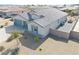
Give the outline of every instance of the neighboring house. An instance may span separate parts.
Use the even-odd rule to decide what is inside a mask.
[[[6,17],[6,18],[8,17],[12,17],[16,16],[16,15],[30,10],[28,8],[26,9],[18,7],[0,7],[0,17],[4,17],[2,18]]]
[[[67,13],[61,11],[54,8],[35,8],[35,9],[29,12],[27,12],[20,14],[13,18],[14,20],[14,25],[25,29],[26,30],[31,32],[37,35],[41,35],[43,37],[47,36],[50,32],[50,30],[51,26],[53,30],[54,28],[54,30],[58,28],[60,25],[60,24],[64,24],[66,22],[67,18]]]

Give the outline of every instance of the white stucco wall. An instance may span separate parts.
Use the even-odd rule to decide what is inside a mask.
[[[69,33],[61,31],[55,30],[50,29],[50,32],[51,34],[56,36],[62,38],[68,39],[69,37]]]
[[[38,34],[42,35],[43,36],[47,36],[45,35],[49,34],[49,26],[45,27],[44,28],[37,24],[33,22],[29,22],[31,23],[28,23],[28,30],[31,31],[32,31],[31,26],[33,25],[38,27]]]
[[[73,31],[71,31],[70,36],[70,38],[77,39],[79,39],[79,32]]]

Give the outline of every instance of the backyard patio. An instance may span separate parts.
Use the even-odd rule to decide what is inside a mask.
[[[24,36],[20,38],[20,41],[23,46],[30,48],[34,50],[36,50],[43,42],[44,44],[45,39],[38,38],[40,39],[35,40],[36,35],[33,34],[27,31],[25,31],[23,35]]]

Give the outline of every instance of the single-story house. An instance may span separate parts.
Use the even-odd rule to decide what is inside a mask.
[[[61,11],[54,8],[36,8],[32,10],[33,11],[23,13],[18,15],[17,16],[13,18],[14,22],[14,25],[25,29],[28,31],[29,31],[37,35],[41,35],[43,37],[47,36],[50,32],[51,25],[53,30],[57,29],[60,25],[60,24],[64,24],[66,22],[67,18],[67,13]]]

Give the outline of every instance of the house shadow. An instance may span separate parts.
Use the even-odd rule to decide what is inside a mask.
[[[68,43],[68,41],[73,41],[79,43],[79,39],[74,38],[69,36],[69,39],[67,39],[55,36],[56,35],[49,34],[49,36],[47,36],[57,41],[62,41],[60,42]]]
[[[34,35],[30,34],[27,32],[28,33],[24,33],[22,37],[20,39],[21,44],[26,47],[31,48],[29,49],[36,50],[43,42],[44,44],[45,38],[43,41],[41,38],[39,42],[36,42],[34,39]]]
[[[79,43],[79,39],[77,39],[70,37],[69,40]]]
[[[53,39],[53,40],[60,41],[66,43],[68,43],[69,39],[67,39],[55,36],[56,35],[49,34],[49,37]]]

